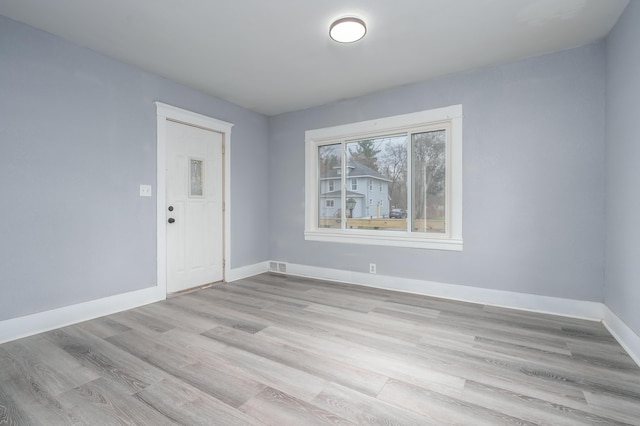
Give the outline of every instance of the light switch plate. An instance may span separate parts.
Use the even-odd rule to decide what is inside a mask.
[[[152,195],[152,189],[151,185],[140,185],[140,196],[143,197],[151,197]]]

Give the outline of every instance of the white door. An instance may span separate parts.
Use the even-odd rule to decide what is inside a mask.
[[[223,161],[222,157],[223,135],[214,131],[166,120],[166,201],[167,293],[173,293],[223,280],[223,249],[224,243],[223,202]]]

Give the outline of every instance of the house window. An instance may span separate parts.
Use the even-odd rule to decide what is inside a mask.
[[[334,200],[326,200],[325,205],[327,206],[325,207],[333,208],[334,206]]]
[[[328,189],[331,193],[332,192],[335,190],[334,185],[334,181],[332,180],[330,180],[328,185]]]
[[[462,105],[448,107],[328,128],[306,131],[306,179],[305,240],[400,246],[462,251]],[[333,210],[335,218],[323,216],[323,208],[318,208],[323,196],[319,182],[330,177],[343,181],[334,197],[344,209]],[[369,192],[377,185],[381,194],[370,198],[358,192],[357,180],[367,178]],[[343,189],[347,178],[351,180],[350,190]]]

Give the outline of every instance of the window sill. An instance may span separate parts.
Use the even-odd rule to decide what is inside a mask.
[[[379,235],[363,234],[358,234],[354,232],[347,233],[338,231],[305,231],[305,240],[310,241],[317,241],[341,243],[358,244],[374,245],[428,249],[434,250],[463,251],[463,243],[462,239],[443,238],[419,236]]]

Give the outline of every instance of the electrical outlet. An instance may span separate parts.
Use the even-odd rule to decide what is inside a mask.
[[[143,197],[151,197],[152,195],[152,189],[151,185],[140,185],[140,196]]]
[[[376,271],[376,265],[375,263],[371,263],[369,267],[369,273],[374,274],[378,273]]]

